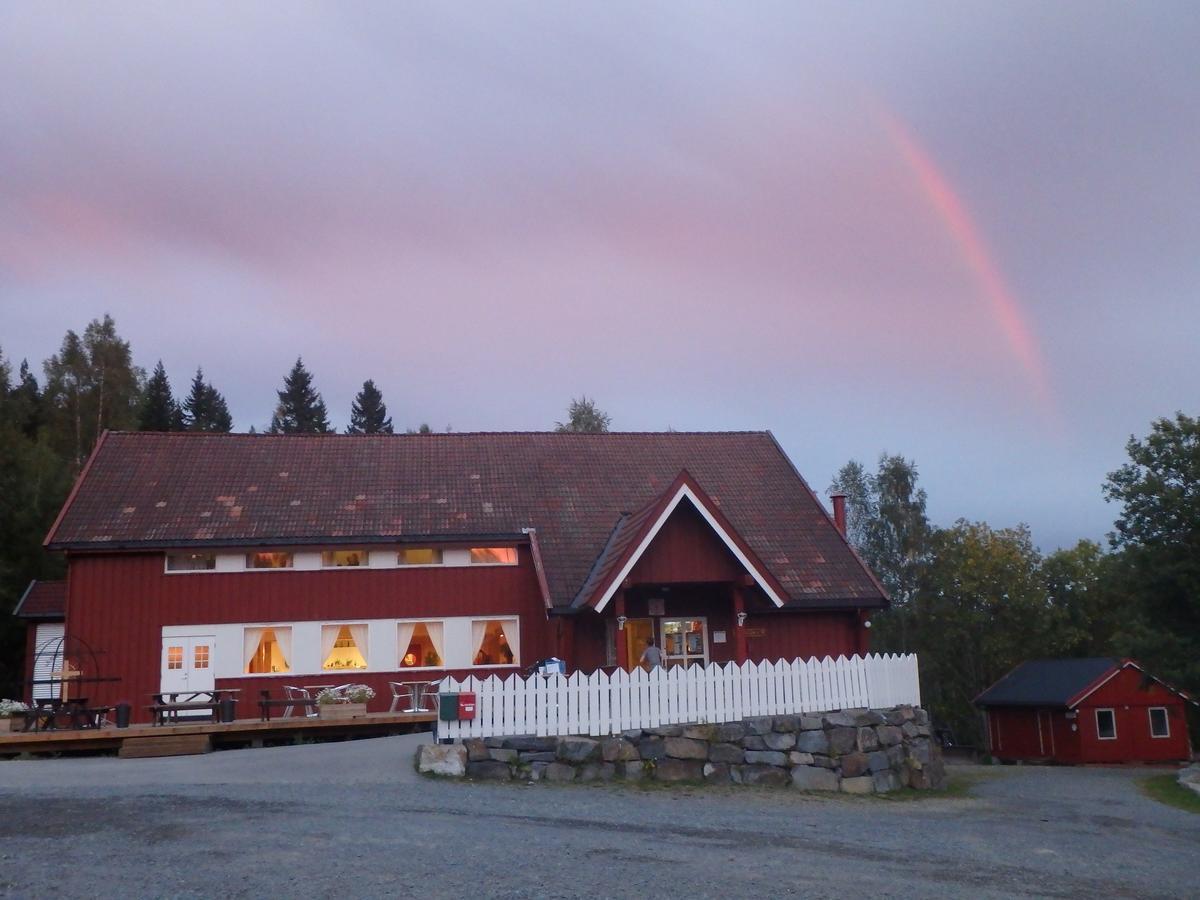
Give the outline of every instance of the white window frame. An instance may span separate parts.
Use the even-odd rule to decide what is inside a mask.
[[[447,565],[444,560],[445,549],[438,547],[415,546],[411,547],[401,547],[397,548],[394,554],[394,567],[401,569],[412,569],[445,567]],[[401,556],[407,550],[430,550],[437,551],[438,555],[438,561],[430,563],[407,563],[401,561]]]
[[[243,566],[245,572],[266,572],[297,571],[296,562],[297,552],[290,550],[264,550],[247,550],[243,555]],[[260,554],[287,554],[290,558],[291,565],[283,567],[257,567],[250,564],[250,557]]]
[[[371,550],[364,548],[352,547],[350,548],[341,548],[325,549],[320,551],[320,569],[325,570],[345,571],[366,570],[371,569]],[[362,564],[355,566],[342,566],[326,563],[326,555],[336,553],[359,553],[362,557]]]
[[[1115,713],[1115,708],[1097,708],[1095,711],[1095,718],[1097,737],[1098,740],[1107,741],[1115,741],[1118,737],[1117,723]],[[1102,735],[1100,725],[1100,713],[1107,712],[1111,716],[1112,726],[1112,735],[1107,737]]]
[[[325,668],[325,659],[319,659],[320,673],[362,673],[376,671],[371,665],[370,645],[371,641],[371,626],[369,620],[356,620],[342,621],[321,621],[320,626],[320,634],[323,641],[325,628],[336,628],[340,634],[340,629],[361,625],[367,629],[366,646],[361,648],[355,641],[355,647],[366,664],[365,668]]]
[[[520,617],[515,615],[511,616],[474,616],[466,617],[471,625],[477,622],[489,622],[496,621],[504,623],[512,623],[516,628],[516,633],[518,640],[518,648],[521,644]],[[476,669],[520,669],[522,656],[520,652],[516,653],[514,662],[507,664],[474,664],[475,651],[473,647],[468,649],[470,662],[467,668]],[[509,565],[507,564],[478,564],[482,565]],[[513,645],[509,642],[510,650]]]
[[[321,672],[311,673],[304,673],[298,670],[294,663],[295,646],[292,647],[293,657],[288,659],[288,672],[272,672],[254,673],[245,671],[245,662],[241,654],[244,648],[245,631],[252,628],[262,629],[264,633],[268,630],[274,632],[286,629],[294,641],[296,629],[293,622],[280,622],[282,623],[240,624],[234,627],[240,628],[242,635],[242,643],[238,651],[239,657],[243,661],[240,675],[220,676],[214,671],[214,677],[244,678],[285,677],[308,674],[320,676]],[[278,645],[278,636],[275,641]],[[210,656],[210,669],[212,664]]]
[[[215,552],[207,553],[203,553],[164,552],[164,574],[173,575],[183,575],[206,574],[212,573],[218,571],[217,562],[219,554]],[[183,556],[183,555],[212,557],[213,561],[213,567],[200,569],[172,569],[170,566],[170,561],[173,556]]]
[[[1165,706],[1157,706],[1153,707],[1148,707],[1147,710],[1150,732],[1151,739],[1168,739],[1171,737],[1170,728],[1170,723],[1169,708]],[[1163,714],[1163,719],[1166,726],[1166,734],[1155,734],[1153,714],[1154,710],[1161,710]]]

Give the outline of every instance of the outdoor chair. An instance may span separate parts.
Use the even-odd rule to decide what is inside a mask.
[[[289,686],[283,686],[284,697],[289,700],[306,701],[311,701],[312,697],[307,689],[301,687]],[[306,705],[304,707],[306,717],[318,717],[318,712],[314,706]],[[294,712],[294,704],[290,704],[284,707],[282,714],[283,718],[291,717]]]

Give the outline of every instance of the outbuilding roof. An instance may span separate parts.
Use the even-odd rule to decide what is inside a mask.
[[[769,432],[651,433],[460,433],[421,435],[271,435],[112,432],[103,435],[45,544],[51,549],[77,551],[361,543],[521,539],[534,528],[553,605],[569,606],[613,537],[627,532],[683,473],[694,480],[786,593],[787,605],[810,607],[879,607],[887,597]]]
[[[32,580],[13,610],[14,617],[30,619],[60,619],[65,617],[66,593],[66,581],[54,581]]]
[[[1120,659],[1104,657],[1098,658],[1030,660],[1022,663],[976,698],[975,703],[983,707],[1016,706],[1067,707],[1081,693],[1122,664]]]

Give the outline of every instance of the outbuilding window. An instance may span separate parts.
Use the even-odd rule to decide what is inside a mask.
[[[1170,738],[1170,732],[1168,710],[1164,707],[1151,707],[1148,711],[1150,726],[1150,730],[1152,738]]]
[[[1098,740],[1115,740],[1117,737],[1115,718],[1115,711],[1110,708],[1105,709],[1099,709],[1095,710]]]

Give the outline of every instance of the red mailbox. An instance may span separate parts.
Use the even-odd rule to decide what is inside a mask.
[[[476,703],[476,696],[474,692],[463,692],[458,695],[458,718],[460,721],[471,720],[475,719]]]

